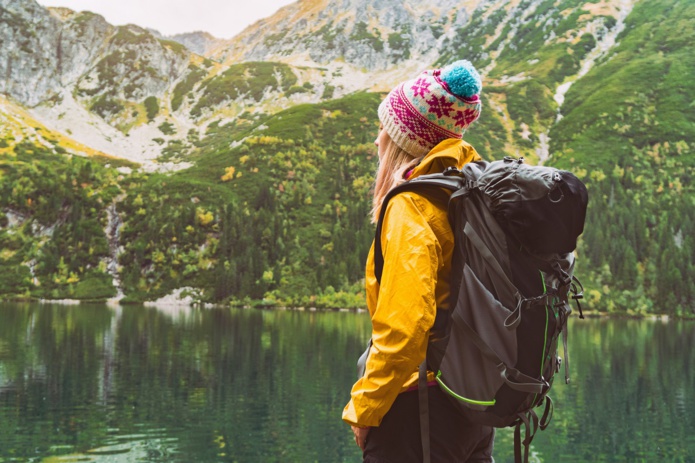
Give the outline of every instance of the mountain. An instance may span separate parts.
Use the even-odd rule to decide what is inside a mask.
[[[476,2],[466,2],[463,6],[459,0],[437,0],[428,2],[383,0],[372,2],[357,0],[301,0],[279,10],[276,14],[249,27],[212,55],[223,61],[272,60],[323,66],[332,65],[338,60],[358,69],[362,68],[371,71],[382,71],[392,69],[394,64],[405,62],[431,63],[438,56],[437,47],[445,40],[452,37],[457,28],[466,24]]]
[[[487,160],[510,155],[571,170],[588,184],[590,207],[576,271],[585,283],[588,306],[596,310],[634,314],[656,312],[680,316],[695,314],[693,179],[695,120],[692,52],[695,6],[675,0],[578,1],[574,0],[440,0],[424,3],[405,0],[303,0],[285,7],[230,40],[220,41],[201,33],[167,39],[134,25],[113,27],[96,14],[42,8],[32,0],[0,0],[0,74],[0,89],[8,98],[0,101],[0,210],[0,293],[47,298],[108,298],[122,291],[126,301],[153,300],[185,287],[199,301],[347,307],[363,305],[360,282],[373,231],[367,217],[375,162],[376,108],[383,92],[419,70],[469,58],[484,75],[483,113],[465,136]]]
[[[224,41],[213,36],[207,32],[199,31],[194,32],[177,34],[163,38],[177,42],[183,45],[192,52],[202,56],[206,56],[210,54],[210,52],[220,46]]]

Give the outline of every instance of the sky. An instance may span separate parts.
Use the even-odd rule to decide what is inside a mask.
[[[231,38],[256,21],[269,16],[283,6],[294,2],[296,0],[37,0],[42,6],[59,6],[81,11],[87,10],[104,16],[107,21],[114,25],[135,24],[142,27],[155,29],[165,35],[203,30],[219,38]]]

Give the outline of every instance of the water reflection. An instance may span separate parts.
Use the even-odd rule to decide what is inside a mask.
[[[572,383],[567,387],[559,377],[551,393],[555,403],[555,414],[550,428],[538,434],[534,442],[536,461],[551,462],[695,462],[695,438],[692,431],[695,425],[695,344],[695,323],[624,320],[572,320],[570,336]],[[507,432],[499,441],[499,447],[512,449],[512,436]],[[513,458],[498,457],[497,462],[512,462]],[[507,455],[507,450],[497,455]]]
[[[370,333],[366,314],[214,309],[76,306],[2,304],[0,314],[0,461],[181,462],[325,462],[360,461],[360,456],[339,416],[354,378],[354,362]],[[551,427],[537,436],[533,446],[535,462],[652,461],[695,462],[695,439],[690,435],[695,426],[695,356],[693,346],[695,323],[585,320],[571,323],[572,386],[557,383],[552,392],[557,408]],[[496,461],[512,462],[511,434],[505,431],[498,434]]]
[[[41,456],[62,456],[60,461],[99,461],[127,453],[126,461],[348,461],[357,454],[339,417],[354,374],[354,367],[346,368],[346,358],[351,358],[368,336],[366,318],[347,313],[266,312],[254,310],[180,310],[175,313],[140,307],[3,305],[0,334],[0,457],[29,461]]]

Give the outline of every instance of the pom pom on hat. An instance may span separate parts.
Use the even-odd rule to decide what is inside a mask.
[[[474,66],[468,60],[459,60],[443,68],[440,75],[441,80],[446,83],[450,91],[456,95],[466,98],[470,98],[475,95],[480,93],[482,86],[481,78]]]

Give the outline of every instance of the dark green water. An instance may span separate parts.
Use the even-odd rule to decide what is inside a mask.
[[[158,309],[138,307],[76,306],[1,304],[0,309],[0,462],[359,462],[361,457],[340,417],[355,375],[354,362],[370,333],[367,314],[217,309]],[[557,381],[552,393],[557,408],[550,428],[536,436],[533,447],[534,462],[695,462],[695,323],[612,320],[572,320],[570,332],[572,383],[569,387]],[[512,462],[511,434],[505,430],[497,434],[496,462]]]

